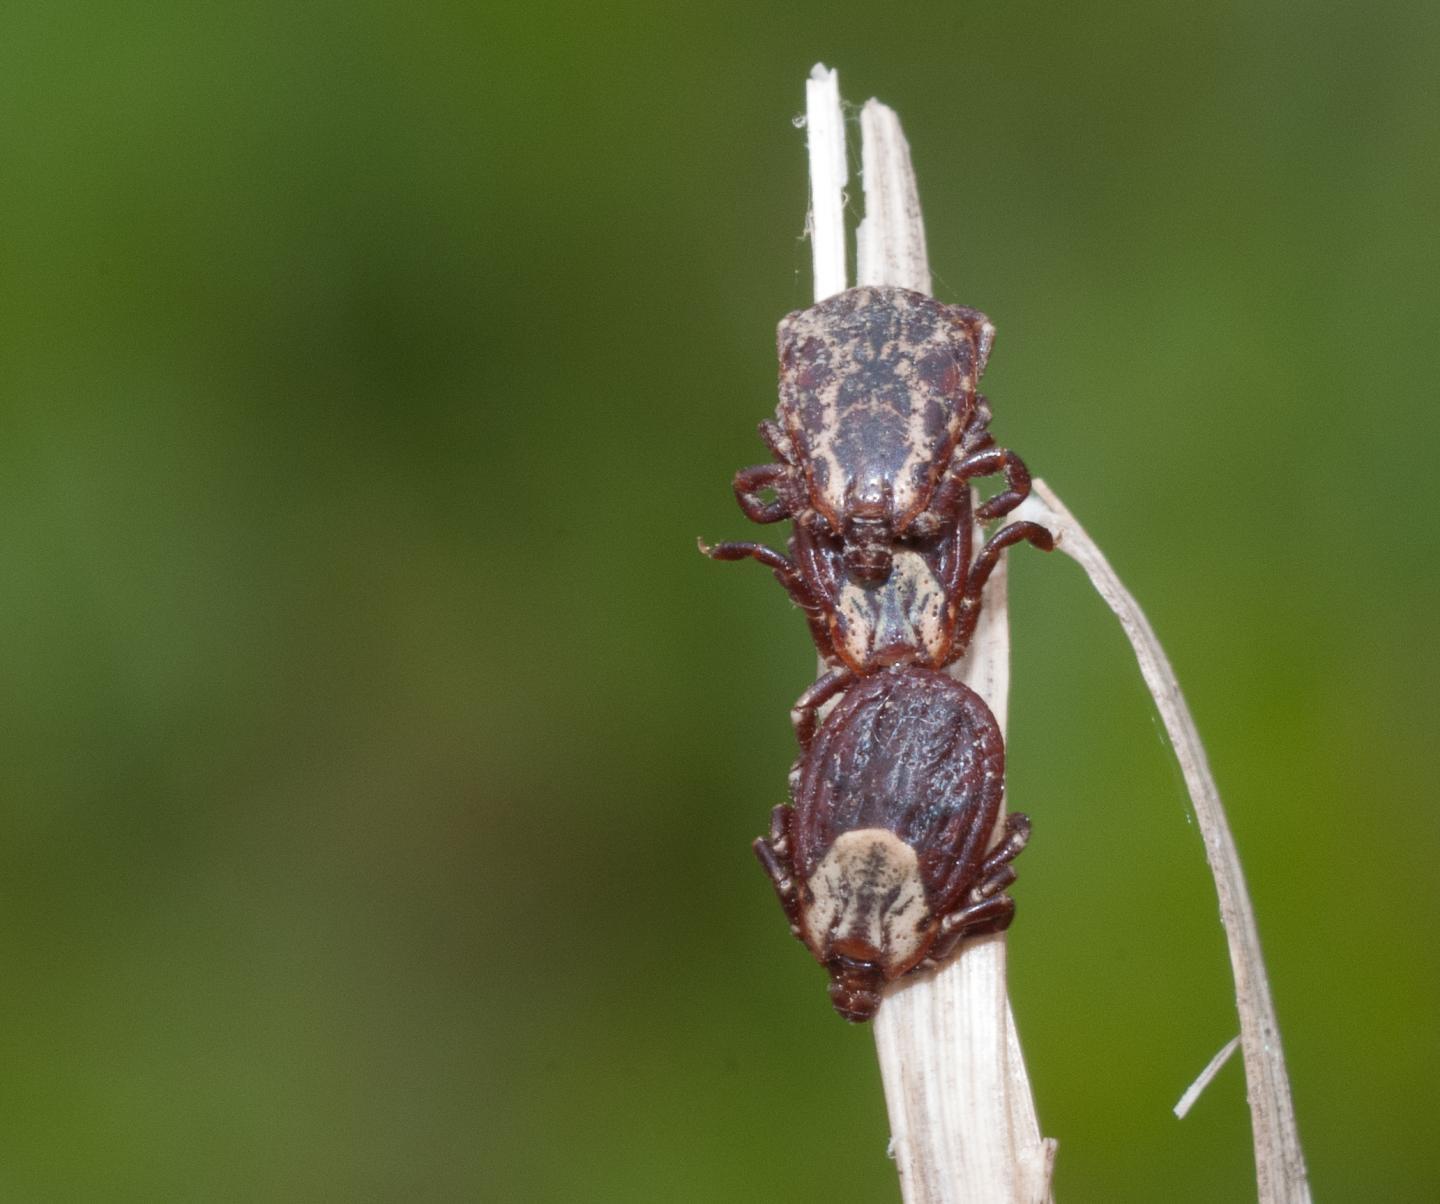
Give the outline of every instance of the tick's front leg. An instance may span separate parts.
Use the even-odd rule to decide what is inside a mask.
[[[1009,449],[991,446],[967,455],[950,470],[955,476],[967,482],[981,477],[1004,474],[1006,489],[988,500],[976,510],[976,516],[979,521],[984,522],[1004,515],[1020,504],[1030,493],[1031,479],[1027,468],[1020,456]]]
[[[782,429],[778,422],[773,419],[767,419],[760,422],[758,428],[761,438],[777,460],[793,466],[797,462],[792,442]]]
[[[792,516],[803,499],[795,469],[784,463],[769,463],[739,470],[733,481],[733,488],[738,503],[748,518],[758,523],[773,523]],[[761,495],[766,489],[774,491],[775,497],[768,502]]]

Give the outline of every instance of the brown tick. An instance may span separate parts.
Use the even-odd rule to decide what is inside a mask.
[[[733,482],[741,509],[757,523],[795,519],[788,556],[758,543],[731,542],[701,549],[718,560],[755,559],[768,566],[807,617],[817,648],[828,664],[863,674],[900,662],[942,667],[963,655],[975,624],[984,585],[1004,548],[1025,540],[1049,550],[1050,532],[1031,522],[1012,523],[998,531],[973,554],[974,525],[1007,514],[1029,494],[1030,476],[1019,456],[993,444],[988,406],[975,387],[988,359],[995,330],[983,314],[893,286],[852,289],[783,319],[779,326],[780,384],[777,416],[759,428],[776,461],[740,471]],[[1006,489],[972,510],[970,481],[1003,473]]]
[[[803,752],[792,776],[792,804],[774,808],[769,836],[755,841],[755,853],[771,879],[792,930],[830,975],[829,997],[840,1016],[859,1023],[875,1015],[885,984],[945,961],[966,938],[999,931],[1009,926],[1016,906],[1004,889],[1016,878],[1012,863],[1029,838],[1028,818],[1012,813],[991,849],[1003,793],[1004,747],[997,721],[978,694],[944,674],[907,665],[853,679],[817,733],[813,716],[800,725]]]

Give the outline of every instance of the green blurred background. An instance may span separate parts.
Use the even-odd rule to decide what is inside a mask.
[[[747,845],[781,796],[792,747],[785,712],[814,669],[803,625],[762,569],[705,563],[693,539],[753,536],[728,491],[734,469],[764,457],[753,426],[774,404],[773,324],[810,300],[802,133],[792,126],[812,62],[835,64],[852,102],[877,94],[902,114],[920,174],[938,295],[987,310],[1001,330],[988,381],[997,432],[1064,496],[1150,611],[1204,731],[1255,895],[1317,1199],[1434,1199],[1439,820],[1433,807],[1440,134],[1440,10],[1428,3],[733,4],[133,3],[55,1],[0,9],[0,589],[4,738],[0,761],[0,1200],[881,1201],[898,1200],[871,1037],[830,1014],[820,972],[793,943]],[[1013,557],[1012,800],[1034,817],[1011,946],[1012,994],[1063,1201],[1240,1200],[1254,1193],[1239,1059],[1181,1123],[1169,1108],[1236,1025],[1214,896],[1180,780],[1118,629],[1070,562],[1025,550]]]

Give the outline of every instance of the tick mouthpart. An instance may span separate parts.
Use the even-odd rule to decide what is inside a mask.
[[[872,1019],[880,1005],[884,974],[873,962],[862,962],[846,956],[837,956],[827,965],[832,977],[828,992],[832,1004],[839,1015],[850,1023],[861,1023]]]
[[[893,566],[890,535],[886,524],[879,520],[854,519],[847,526],[843,564],[846,571],[853,579],[864,584],[881,585],[889,579]]]

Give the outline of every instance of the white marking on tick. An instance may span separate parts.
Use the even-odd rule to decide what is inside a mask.
[[[871,947],[884,968],[906,966],[920,953],[930,918],[915,850],[885,829],[862,829],[844,833],[836,840],[806,884],[813,900],[806,908],[806,925],[822,961],[839,941],[860,942]]]
[[[909,649],[919,653],[924,663],[937,663],[945,649],[946,633],[944,622],[945,600],[941,584],[929,561],[921,554],[904,548],[893,553],[891,577],[880,586],[861,586],[847,579],[842,586],[836,608],[839,621],[839,637],[850,662],[870,666],[880,650]]]

